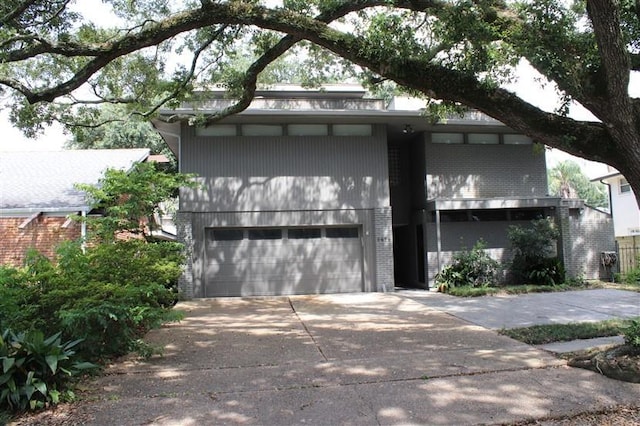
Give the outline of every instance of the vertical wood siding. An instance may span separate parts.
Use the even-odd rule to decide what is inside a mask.
[[[376,126],[373,136],[369,137],[202,137],[196,137],[192,127],[183,132],[181,167],[182,172],[199,174],[203,189],[182,191],[181,196],[181,210],[198,212],[217,211],[311,210],[332,209],[364,209],[389,206],[388,172],[386,135],[383,126]]]

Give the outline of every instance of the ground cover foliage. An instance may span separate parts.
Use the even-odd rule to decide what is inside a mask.
[[[508,264],[501,264],[491,258],[486,249],[487,245],[482,239],[476,242],[471,249],[464,249],[455,253],[450,264],[444,267],[442,271],[436,275],[435,282],[439,291],[469,296],[475,296],[499,292],[503,288],[509,287],[513,293],[521,292],[513,287],[518,286],[527,286],[527,292],[544,291],[544,286],[573,286],[583,281],[579,280],[566,280],[565,273],[562,263],[555,254],[555,243],[559,236],[559,232],[551,218],[533,220],[528,226],[513,225],[509,227],[508,232],[513,257]]]
[[[101,215],[85,219],[89,230],[86,241],[67,241],[58,247],[55,258],[49,259],[35,251],[28,251],[24,267],[0,266],[0,412],[43,408],[73,397],[67,383],[111,358],[135,351],[146,357],[157,351],[140,339],[149,330],[166,322],[181,319],[181,313],[171,310],[179,298],[178,282],[185,259],[183,247],[180,243],[152,240],[153,216],[158,210],[158,203],[175,193],[179,186],[191,184],[191,176],[167,173],[150,164],[135,164],[129,171],[107,170],[97,186],[81,186],[91,197],[94,207]]]
[[[184,258],[181,245],[167,242],[149,243],[137,239],[90,247],[83,253],[79,243],[68,243],[61,247],[54,262],[35,252],[29,254],[26,266],[22,268],[0,267],[0,328],[4,334],[4,342],[0,344],[0,359],[2,366],[0,377],[0,409],[17,410],[41,408],[59,401],[58,393],[62,391],[66,382],[89,367],[86,361],[101,362],[134,350],[148,356],[153,350],[140,339],[145,332],[167,321],[180,319],[180,314],[171,310],[177,299],[176,287]],[[52,368],[48,361],[62,355],[57,368]],[[37,340],[50,344],[35,344]]]
[[[630,319],[616,319],[597,322],[583,323],[557,324],[546,324],[520,328],[501,330],[500,333],[528,344],[535,345],[540,345],[548,343],[621,335],[628,331],[630,335],[630,340],[633,340],[637,334],[634,330],[634,324],[637,326],[639,318],[634,320]]]

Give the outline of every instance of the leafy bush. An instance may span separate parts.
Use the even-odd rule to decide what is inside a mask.
[[[551,218],[531,221],[531,227],[509,226],[508,235],[514,255],[510,270],[513,283],[524,284],[555,285],[563,283],[565,279],[565,272],[561,261],[554,256],[554,243],[560,235]]]
[[[68,243],[60,247],[56,264],[36,254],[30,254],[27,266],[21,269],[3,269],[0,275],[0,326],[2,330],[11,329],[21,333],[39,329],[47,336],[61,331],[64,339],[84,339],[75,349],[85,358],[95,360],[120,355],[137,348],[149,350],[140,346],[138,338],[149,329],[157,327],[164,322],[177,319],[177,314],[170,310],[178,298],[177,283],[184,257],[180,245],[173,243],[148,243],[138,240],[102,244],[88,248],[84,254],[78,244]]]
[[[562,284],[565,279],[565,271],[561,261],[554,257],[547,258],[541,257],[525,257],[516,255],[511,264],[513,275],[516,280],[519,284],[548,285],[550,286]]]
[[[635,319],[631,321],[629,326],[625,328],[624,332],[625,342],[629,345],[634,347],[640,349],[640,320]]]
[[[514,226],[510,226],[508,232],[508,236],[515,254],[530,258],[541,257],[552,257],[554,250],[553,244],[560,235],[551,218],[533,220],[530,227]]]
[[[0,409],[11,411],[22,411],[26,409],[32,410],[56,404],[60,401],[63,384],[70,378],[84,371],[96,368],[94,364],[79,361],[73,348],[78,344],[80,340],[62,343],[59,332],[45,340],[44,333],[37,331],[15,334],[6,329],[0,337],[0,360],[2,364],[2,375],[0,375]]]
[[[440,291],[446,291],[450,288],[463,286],[478,287],[483,287],[493,284],[498,268],[498,262],[491,258],[485,250],[487,244],[482,240],[478,240],[471,250],[464,250],[454,254],[451,264],[444,268],[441,272],[436,275],[435,280]]]
[[[150,162],[134,163],[130,170],[107,169],[97,185],[85,184],[77,184],[77,188],[87,193],[94,209],[98,209],[102,212],[102,216],[87,217],[83,219],[88,223],[91,232],[100,242],[112,242],[120,233],[134,234],[150,240],[152,231],[159,226],[155,222],[154,215],[162,212],[160,207],[163,202],[177,195],[178,188],[183,187],[195,188],[197,184],[194,179],[194,175],[166,172],[160,169],[156,163]]]
[[[640,267],[634,267],[629,270],[623,274],[616,274],[616,281],[631,285],[640,285]]]

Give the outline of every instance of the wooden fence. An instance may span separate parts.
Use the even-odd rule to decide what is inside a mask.
[[[634,268],[638,267],[638,258],[640,255],[640,246],[626,246],[622,247],[617,247],[617,270],[623,274]]]

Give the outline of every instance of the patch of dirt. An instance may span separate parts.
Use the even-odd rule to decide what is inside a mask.
[[[640,407],[624,406],[617,406],[609,409],[600,411],[583,413],[573,416],[557,417],[553,418],[539,419],[516,423],[508,426],[636,426],[640,424]]]
[[[610,378],[633,383],[640,383],[640,348],[635,347],[628,345],[623,345],[603,350],[579,354],[572,357],[568,360],[568,365],[575,367],[584,368],[604,375]]]
[[[81,403],[65,403],[59,405],[54,408],[42,411],[31,413],[25,413],[16,418],[12,421],[9,421],[8,426],[34,426],[38,425],[47,426],[77,426],[84,425],[90,422],[93,416],[87,412],[83,412]]]

